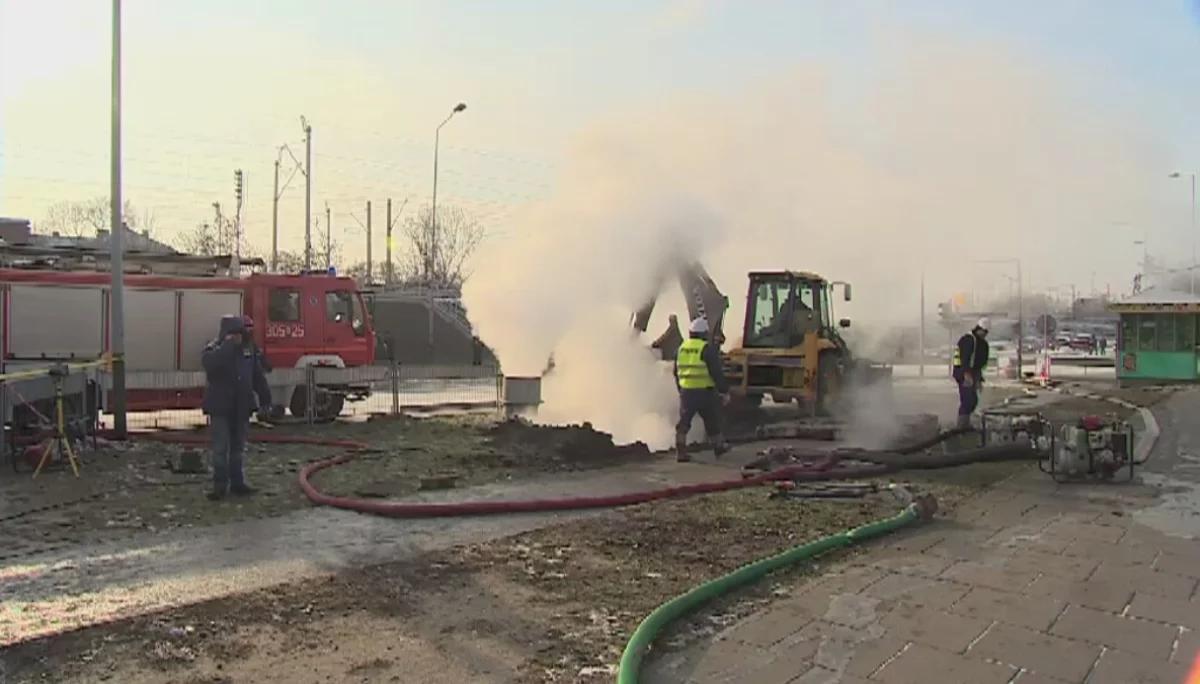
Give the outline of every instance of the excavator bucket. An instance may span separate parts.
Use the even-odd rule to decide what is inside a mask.
[[[723,343],[725,339],[722,327],[724,315],[728,307],[728,299],[717,287],[713,280],[699,263],[693,263],[680,269],[677,277],[684,296],[687,309],[687,322],[703,316],[708,320],[710,334],[710,339],[718,343]],[[649,321],[656,304],[659,291],[655,291],[645,304],[632,317],[632,327],[643,334],[648,329]]]
[[[634,329],[641,333],[646,332],[652,312],[655,306],[655,299],[652,299],[650,302],[634,313],[632,324]]]
[[[725,339],[722,326],[725,313],[728,307],[728,299],[719,289],[704,268],[698,263],[693,263],[680,271],[679,281],[685,297],[689,321],[703,316],[708,320],[710,340],[722,345]]]

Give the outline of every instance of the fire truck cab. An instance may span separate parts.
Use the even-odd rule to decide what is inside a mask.
[[[374,361],[375,338],[370,319],[361,295],[352,279],[332,276],[262,274],[247,278],[245,310],[255,321],[255,340],[273,368],[301,368],[311,366],[342,368],[371,365]],[[346,398],[364,396],[365,388],[339,386],[318,392],[317,415],[338,415]],[[289,387],[278,401],[299,417],[305,415],[308,397],[302,388]]]

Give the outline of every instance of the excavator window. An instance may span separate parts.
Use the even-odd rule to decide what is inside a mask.
[[[824,288],[818,283],[781,275],[757,280],[752,285],[752,298],[744,344],[748,347],[769,348],[786,348],[800,344],[807,333],[820,331],[827,312],[827,304],[823,300]]]
[[[804,335],[820,328],[820,305],[818,301],[820,290],[814,287],[811,282],[799,280],[794,283],[795,302],[791,317],[792,334],[785,346],[793,346],[800,343]]]
[[[761,281],[755,285],[752,300],[750,304],[753,308],[748,319],[749,324],[744,344],[749,347],[765,347],[776,346],[776,340],[784,331],[782,326],[784,317],[782,306],[786,301],[790,291],[790,284],[785,281]]]

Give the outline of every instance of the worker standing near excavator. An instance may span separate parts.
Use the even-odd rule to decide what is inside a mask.
[[[984,371],[988,365],[990,349],[987,340],[989,321],[985,318],[981,318],[970,332],[966,333],[960,338],[954,351],[952,374],[959,388],[958,428],[971,428],[971,416],[979,404],[979,395],[984,378]]]
[[[705,317],[698,317],[689,324],[689,338],[680,345],[675,363],[675,376],[680,396],[680,418],[676,428],[677,461],[684,462],[691,460],[687,450],[687,435],[695,416],[699,414],[704,422],[706,435],[713,446],[715,454],[719,456],[729,450],[721,431],[720,416],[721,406],[728,401],[729,387],[723,373],[719,346],[708,341],[709,326]]]

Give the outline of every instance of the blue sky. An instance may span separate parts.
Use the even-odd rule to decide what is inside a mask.
[[[233,167],[248,171],[247,236],[255,244],[266,245],[270,171],[276,145],[299,143],[299,114],[307,114],[316,131],[315,202],[330,202],[350,254],[357,252],[352,216],[368,198],[380,205],[388,195],[423,203],[428,193],[433,128],[453,103],[464,99],[470,107],[444,131],[442,189],[447,200],[477,211],[501,237],[522,205],[554,193],[557,173],[580,131],[622,116],[687,117],[664,106],[677,93],[734,99],[745,95],[744,85],[799,67],[818,65],[829,78],[829,108],[844,107],[847,121],[865,115],[855,105],[893,78],[888,61],[898,42],[984,45],[1063,78],[1065,100],[1084,111],[1117,110],[1151,133],[1166,164],[1189,170],[1200,166],[1200,12],[1195,1],[1101,2],[864,1],[744,2],[713,0],[574,2],[511,0],[506,2],[258,1],[125,0],[128,197],[155,211],[160,230],[168,235],[208,218],[213,198],[230,201]],[[0,214],[39,217],[51,202],[104,194],[107,181],[107,117],[108,3],[91,0],[0,1]],[[1151,203],[1172,216],[1184,216],[1185,189],[1169,182],[1164,178]],[[283,201],[285,242],[298,240],[299,193],[289,192]],[[846,144],[872,146],[872,132],[849,128]],[[1172,236],[1185,226],[1154,226]],[[1158,215],[1120,219],[1158,222]]]

